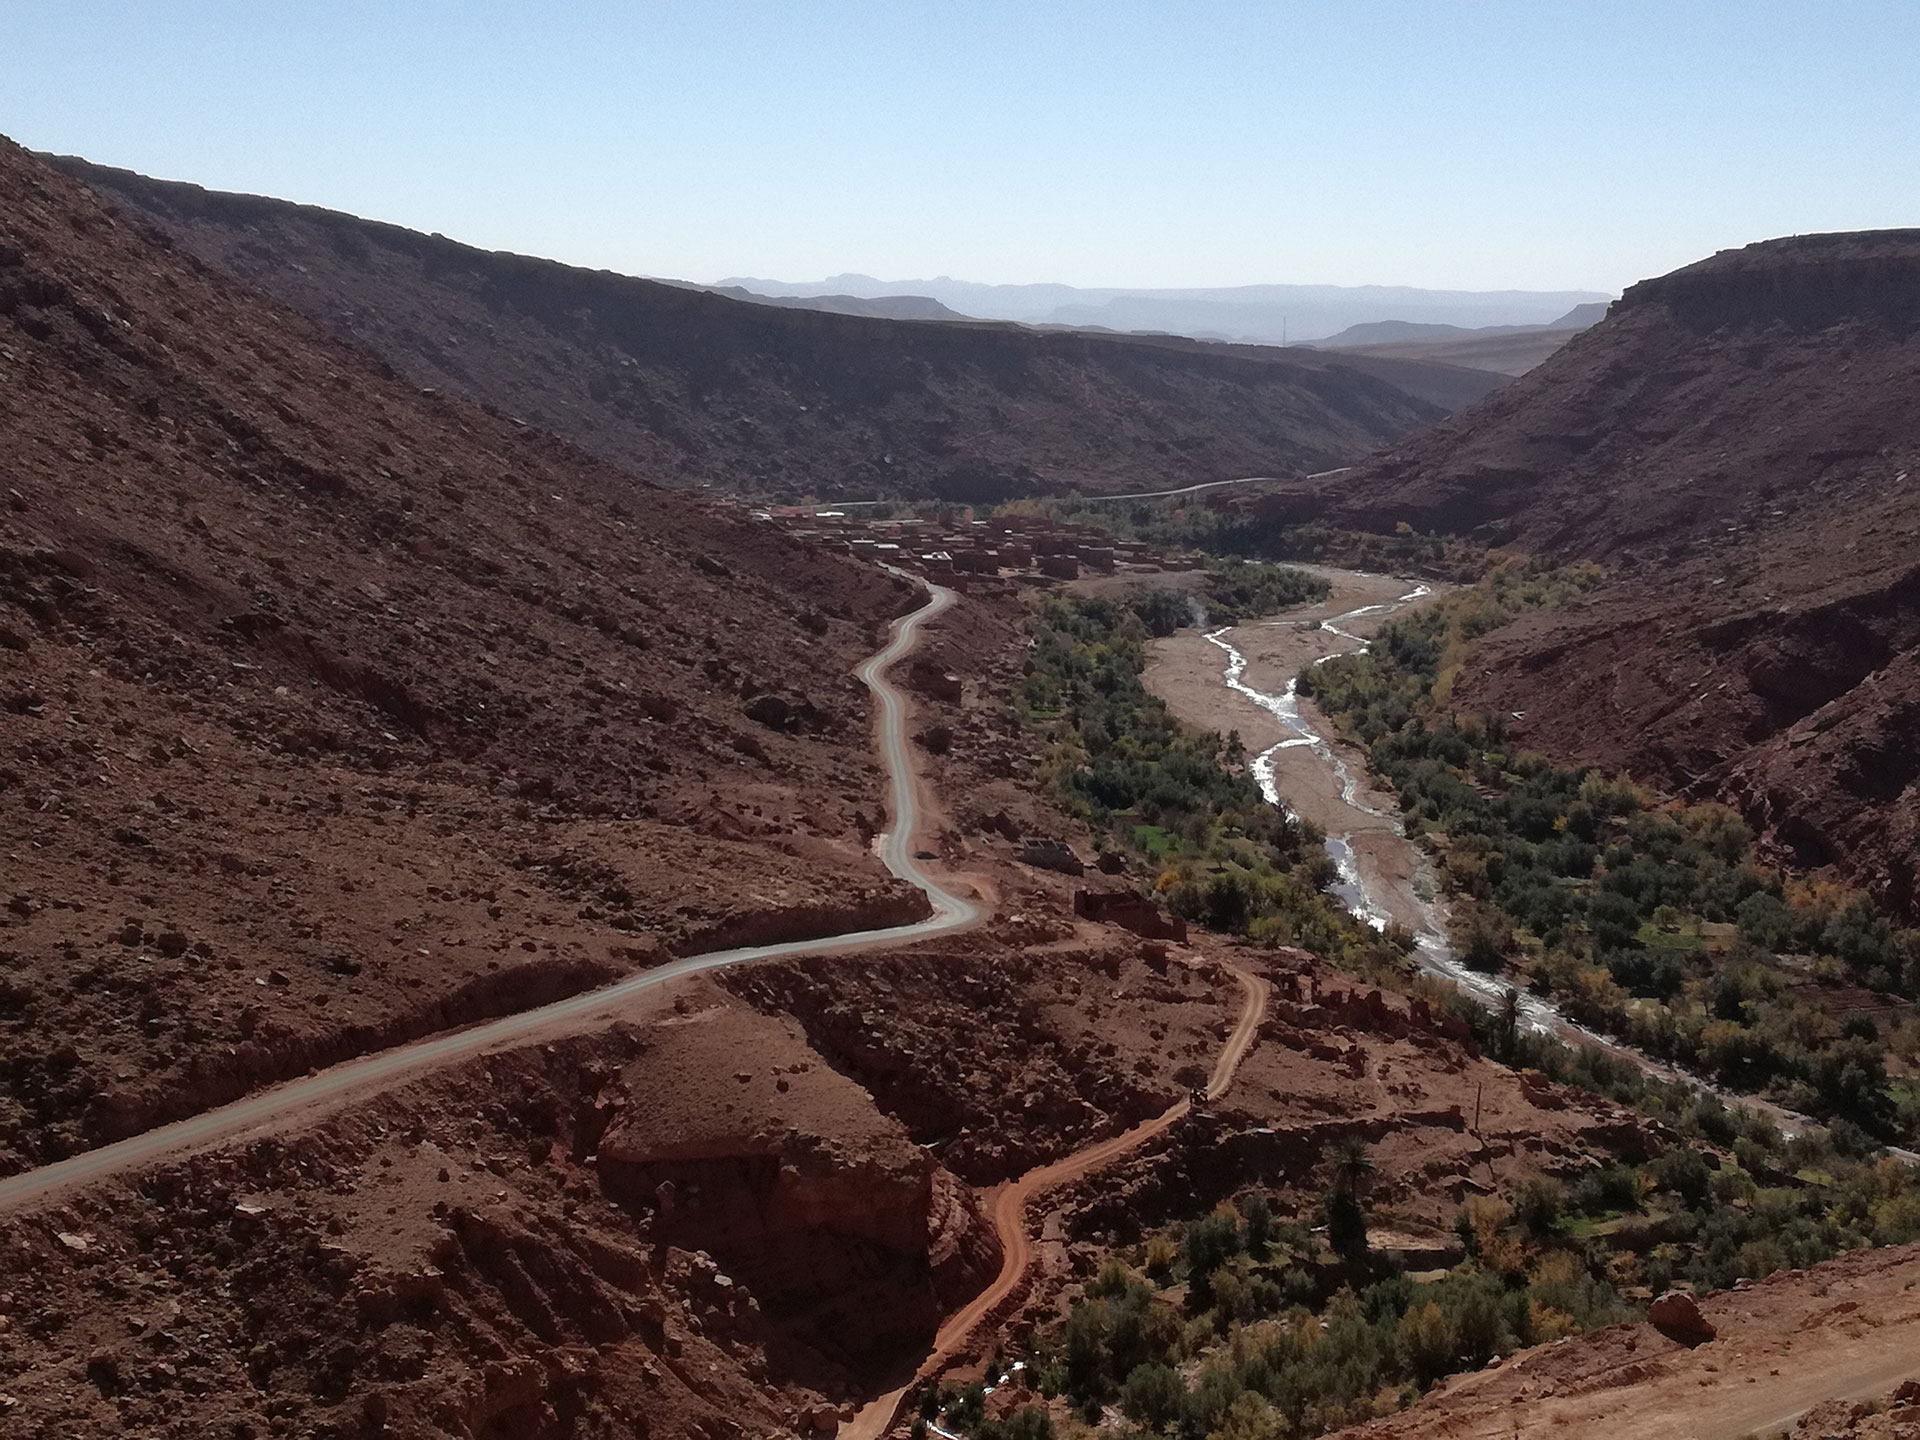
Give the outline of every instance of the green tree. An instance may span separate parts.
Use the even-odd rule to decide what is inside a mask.
[[[1055,1440],[1055,1429],[1051,1417],[1042,1406],[1029,1404],[1013,1414],[1001,1423],[1000,1429],[1003,1440]]]
[[[1212,1214],[1190,1222],[1186,1227],[1184,1253],[1187,1264],[1189,1289],[1196,1311],[1210,1308],[1213,1302],[1209,1284],[1211,1276],[1238,1253],[1240,1242],[1239,1227],[1230,1216]]]
[[[1254,1291],[1248,1279],[1228,1265],[1219,1267],[1209,1278],[1208,1286],[1216,1309],[1225,1321],[1243,1323],[1252,1318],[1255,1311]]]
[[[975,1382],[963,1388],[947,1407],[947,1417],[951,1425],[957,1429],[971,1431],[979,1426],[985,1415],[985,1392],[983,1384]]]
[[[1498,1058],[1505,1062],[1511,1062],[1518,1048],[1520,1035],[1520,1027],[1523,1010],[1520,993],[1517,987],[1509,986],[1503,990],[1501,1004],[1497,1017],[1495,1036],[1495,1049]]]
[[[1503,1311],[1501,1285],[1496,1276],[1483,1274],[1474,1277],[1454,1293],[1449,1311],[1456,1336],[1456,1355],[1475,1368],[1485,1365],[1500,1349],[1508,1334]]]
[[[1398,1340],[1407,1364],[1422,1385],[1428,1385],[1452,1370],[1457,1345],[1457,1337],[1453,1321],[1437,1303],[1429,1301],[1422,1305],[1409,1308],[1398,1324]]]
[[[1272,1408],[1264,1398],[1249,1391],[1240,1394],[1219,1419],[1214,1429],[1207,1433],[1206,1440],[1287,1440],[1292,1428],[1282,1414]]]
[[[1552,1236],[1565,1207],[1566,1198],[1564,1187],[1554,1178],[1539,1173],[1523,1177],[1514,1190],[1512,1200],[1516,1216],[1535,1239],[1546,1239]]]
[[[1184,1404],[1186,1429],[1192,1434],[1205,1435],[1216,1427],[1245,1389],[1233,1367],[1220,1361],[1203,1368]]]
[[[1700,1154],[1690,1146],[1683,1145],[1672,1150],[1655,1162],[1651,1168],[1658,1182],[1678,1196],[1691,1208],[1698,1208],[1708,1195],[1713,1174]]]
[[[1186,1388],[1177,1371],[1162,1363],[1152,1362],[1135,1368],[1128,1376],[1121,1389],[1120,1406],[1129,1418],[1154,1429],[1160,1429],[1179,1416],[1186,1399]]]
[[[1082,1403],[1103,1398],[1105,1390],[1105,1359],[1107,1351],[1107,1305],[1100,1301],[1082,1301],[1074,1306],[1067,1321],[1064,1346],[1067,1392],[1073,1399]]]
[[[1365,1193],[1374,1170],[1374,1163],[1368,1145],[1356,1136],[1341,1141],[1334,1151],[1330,1186],[1325,1205],[1329,1247],[1344,1258],[1355,1261],[1364,1256],[1368,1247]]]
[[[1241,1208],[1244,1222],[1244,1243],[1247,1253],[1257,1259],[1264,1258],[1272,1241],[1274,1219],[1271,1204],[1264,1193],[1256,1192],[1248,1198]]]

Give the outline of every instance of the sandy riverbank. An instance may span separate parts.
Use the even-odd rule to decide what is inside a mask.
[[[1289,807],[1333,837],[1347,837],[1368,898],[1395,923],[1417,931],[1423,926],[1422,906],[1415,892],[1417,855],[1396,827],[1396,797],[1373,784],[1359,748],[1334,740],[1331,746],[1353,779],[1351,800],[1327,754],[1305,744],[1279,749],[1271,757],[1276,786]],[[1291,677],[1320,657],[1353,651],[1388,618],[1389,609],[1416,588],[1417,582],[1398,577],[1316,568],[1334,587],[1329,599],[1231,629],[1220,637],[1246,657],[1245,683],[1267,694],[1280,695]],[[1227,653],[1198,630],[1186,630],[1150,644],[1146,684],[1185,722],[1224,733],[1237,730],[1250,755],[1295,737],[1274,715],[1224,683]],[[1331,739],[1331,726],[1310,700],[1301,700],[1302,715],[1321,734]],[[1376,606],[1384,608],[1361,616],[1351,612]],[[1321,626],[1324,620],[1336,620],[1338,632]]]

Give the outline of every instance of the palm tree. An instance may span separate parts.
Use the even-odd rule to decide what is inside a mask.
[[[1332,1158],[1332,1189],[1334,1193],[1358,1199],[1363,1196],[1376,1167],[1369,1144],[1358,1136],[1350,1136],[1343,1139],[1334,1147]]]
[[[1501,1059],[1510,1061],[1517,1051],[1520,1023],[1523,1010],[1519,989],[1509,986],[1504,989],[1498,1020],[1498,1041]]]
[[[1366,1142],[1356,1136],[1343,1139],[1333,1150],[1330,1190],[1325,1205],[1328,1243],[1336,1253],[1346,1259],[1356,1261],[1365,1256],[1368,1243],[1364,1192],[1375,1169],[1375,1163]]]

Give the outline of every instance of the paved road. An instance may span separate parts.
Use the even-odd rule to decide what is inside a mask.
[[[1185,487],[1154,492],[1141,492],[1114,495],[1106,494],[1080,496],[1080,503],[1168,498],[1204,491],[1224,486],[1262,482],[1278,482],[1288,477],[1266,476],[1249,476],[1201,483]],[[1319,472],[1303,477],[1308,481],[1320,479],[1343,473],[1352,467],[1339,467],[1327,471]]]
[[[879,749],[890,778],[891,830],[882,838],[880,857],[892,874],[924,891],[934,908],[931,917],[915,923],[800,941],[734,949],[683,958],[599,989],[466,1029],[353,1060],[197,1116],[0,1181],[0,1213],[47,1199],[77,1184],[94,1181],[181,1151],[203,1147],[358,1090],[369,1089],[551,1029],[558,1030],[604,1011],[609,1015],[631,997],[697,973],[768,959],[914,941],[970,925],[982,914],[979,905],[946,889],[913,858],[919,806],[905,738],[905,701],[884,672],[913,648],[920,624],[953,604],[954,592],[930,584],[927,604],[895,622],[889,643],[855,672],[877,697]]]
[[[1083,503],[1166,498],[1199,492],[1223,486],[1262,482],[1277,482],[1290,478],[1274,476],[1248,476],[1205,482],[1185,487],[1152,492],[1140,492],[1116,495],[1102,494],[1087,495],[1079,497]],[[897,503],[884,499],[821,502],[819,509],[847,509]],[[1339,467],[1303,477],[1308,481],[1327,478],[1347,471],[1350,467]]]

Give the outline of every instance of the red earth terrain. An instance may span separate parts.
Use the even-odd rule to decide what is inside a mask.
[[[1612,1327],[1523,1352],[1499,1367],[1449,1380],[1400,1416],[1337,1433],[1347,1440],[1459,1440],[1604,1434],[1617,1440],[1733,1440],[1790,1433],[1797,1440],[1911,1435],[1917,1414],[1904,1406],[1920,1388],[1910,1384],[1920,1361],[1920,1246],[1851,1254],[1805,1270],[1787,1271],[1702,1299],[1698,1306],[1712,1337],[1665,1335],[1651,1324]]]
[[[1462,713],[1506,713],[1523,742],[1564,759],[1594,761],[1683,794],[1731,801],[1786,857],[1807,868],[1833,864],[1895,908],[1913,913],[1920,816],[1913,786],[1920,764],[1912,743],[1920,705],[1920,230],[1776,240],[1725,253],[1629,289],[1604,320],[1517,382],[1350,473],[1329,479],[1319,496],[1270,498],[1267,507],[1381,529],[1397,524],[1470,534],[1537,553],[1598,559],[1614,569],[1613,581],[1571,608],[1522,618],[1476,648],[1453,693]]]
[[[671,490],[653,489],[556,441],[382,375],[377,364],[108,213],[92,193],[8,145],[0,150],[0,435],[0,853],[8,857],[0,922],[0,1024],[5,1024],[0,1170],[17,1169],[205,1107],[309,1066],[597,984],[666,953],[911,916],[922,902],[867,855],[881,795],[864,690],[849,672],[913,595],[903,583]]]

